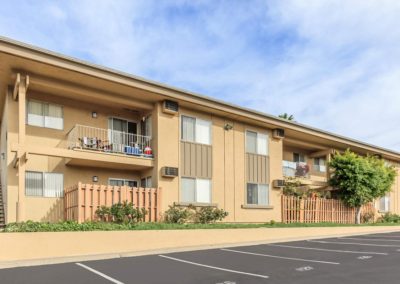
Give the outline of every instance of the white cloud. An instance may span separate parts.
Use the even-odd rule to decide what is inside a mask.
[[[146,77],[277,115],[283,112],[293,113],[298,121],[304,123],[378,145],[400,150],[400,133],[396,124],[400,119],[400,50],[398,46],[400,39],[400,2],[395,0],[301,1],[197,1],[117,1],[93,1],[51,2],[23,2],[5,5],[0,13],[0,33],[7,36]],[[22,20],[16,21],[13,5],[18,5]]]

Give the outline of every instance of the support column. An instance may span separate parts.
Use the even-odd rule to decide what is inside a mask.
[[[29,82],[29,77],[21,78],[18,73],[16,82],[15,89],[17,89],[17,94],[13,98],[18,100],[18,144],[19,144],[17,153],[18,165],[18,189],[17,212],[17,222],[25,221],[25,182],[26,160],[25,140],[26,134],[26,94]]]

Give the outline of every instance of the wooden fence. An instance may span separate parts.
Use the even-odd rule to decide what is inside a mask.
[[[64,196],[64,218],[67,220],[72,220],[80,222],[97,220],[96,211],[101,205],[110,206],[116,203],[125,201],[132,202],[137,209],[144,208],[148,211],[145,217],[145,222],[154,222],[160,220],[161,208],[160,204],[161,198],[161,189],[149,188],[133,188],[125,186],[112,186],[78,183],[78,184],[69,188],[65,189]]]
[[[294,223],[296,222],[307,223],[328,222],[350,224],[355,223],[355,209],[347,207],[342,201],[333,199],[315,198],[302,198],[291,196],[283,196],[281,205],[282,207],[282,222],[287,223]],[[362,206],[362,214],[370,213],[375,214],[375,209],[372,203]]]

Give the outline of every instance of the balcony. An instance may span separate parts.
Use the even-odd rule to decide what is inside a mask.
[[[66,143],[62,144],[58,150],[52,149],[52,156],[57,156],[66,158],[65,163],[68,165],[78,166],[120,169],[127,170],[143,170],[155,167],[151,145],[152,141],[150,136],[145,136],[129,133],[108,129],[99,128],[81,125],[75,125],[67,134]],[[44,152],[49,150],[45,148],[43,149],[34,149],[32,153],[40,151]]]
[[[297,177],[308,178],[309,176],[309,166],[304,162],[283,161],[283,176],[286,177]]]
[[[105,129],[81,125],[76,125],[68,132],[67,143],[68,149],[80,149],[99,152],[120,154],[148,158],[153,158],[151,146],[151,137],[118,131],[110,129]]]

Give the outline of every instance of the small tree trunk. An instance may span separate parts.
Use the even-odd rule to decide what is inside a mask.
[[[360,224],[361,222],[361,206],[357,207],[356,206],[356,211],[355,222],[356,224]]]

